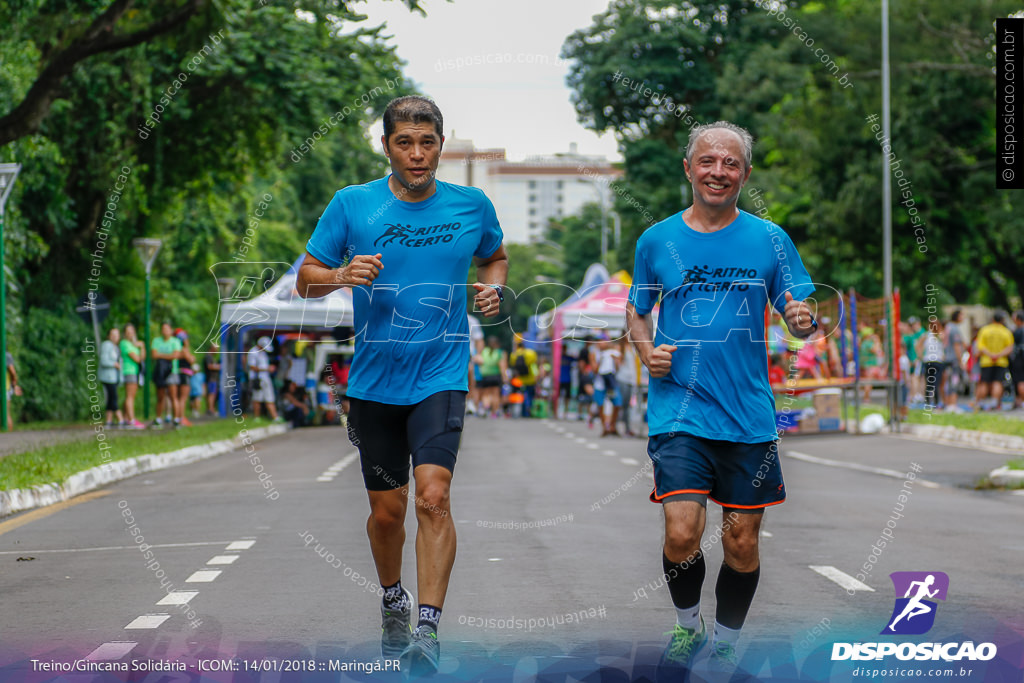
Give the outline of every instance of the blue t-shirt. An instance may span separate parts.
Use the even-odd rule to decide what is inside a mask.
[[[633,283],[628,298],[639,314],[648,315],[660,298],[661,303],[653,344],[677,344],[669,376],[650,379],[648,410],[650,434],[681,433],[722,441],[757,443],[776,439],[774,401],[768,378],[765,339],[765,307],[769,300],[780,313],[784,308],[786,290],[798,301],[806,298],[815,290],[791,240],[780,227],[741,210],[739,217],[729,225],[714,233],[701,233],[687,227],[680,212],[649,228],[637,242]]]
[[[502,233],[492,204],[481,190],[437,181],[435,194],[422,202],[406,202],[395,198],[386,178],[339,190],[323,213],[306,247],[309,254],[334,268],[356,255],[382,254],[383,267],[371,286],[353,286],[355,347],[347,392],[351,397],[404,406],[416,403],[441,390],[468,390],[467,375],[469,344],[467,316],[467,292],[473,288],[466,282],[473,256],[486,259],[502,245]]]

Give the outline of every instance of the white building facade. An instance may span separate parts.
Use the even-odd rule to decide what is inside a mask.
[[[438,180],[481,188],[492,200],[507,243],[529,243],[543,240],[548,221],[575,214],[588,202],[602,204],[610,211],[612,199],[611,183],[623,174],[603,157],[579,155],[573,142],[568,153],[529,158],[522,162],[507,161],[504,149],[476,149],[471,140],[458,140],[453,134],[445,142],[437,174]]]

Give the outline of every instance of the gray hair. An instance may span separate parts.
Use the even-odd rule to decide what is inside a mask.
[[[753,137],[747,130],[731,122],[721,120],[708,124],[695,126],[691,130],[685,156],[686,162],[692,166],[692,157],[694,148],[697,141],[703,134],[711,130],[718,129],[728,130],[738,135],[741,141],[742,148],[745,165],[745,171],[751,167],[752,157]]]

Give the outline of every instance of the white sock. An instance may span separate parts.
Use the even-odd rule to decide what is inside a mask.
[[[684,628],[694,630],[700,628],[700,602],[696,605],[689,608],[676,608],[678,625]]]
[[[740,629],[732,629],[725,627],[716,621],[714,625],[713,635],[712,639],[713,645],[723,641],[735,648],[738,642],[740,633]]]

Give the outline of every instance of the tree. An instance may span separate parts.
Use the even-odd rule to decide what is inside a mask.
[[[572,77],[579,120],[598,131],[615,130],[626,158],[624,185],[662,218],[674,212],[682,177],[681,158],[689,125],[725,118],[749,128],[755,135],[754,171],[747,191],[760,190],[766,214],[794,237],[814,278],[840,289],[852,286],[871,297],[882,295],[881,192],[883,153],[892,154],[894,280],[904,291],[904,310],[920,310],[926,284],[938,285],[948,300],[1010,306],[1024,295],[1024,217],[1018,193],[995,191],[993,18],[1020,9],[1009,1],[983,0],[967,14],[953,4],[930,0],[891,3],[892,141],[878,140],[869,117],[880,115],[879,6],[870,0],[844,0],[840,2],[737,2],[709,3],[657,0],[616,0],[593,24],[567,39],[562,55],[573,60]],[[632,240],[647,226],[631,220],[628,234]],[[750,196],[743,196],[741,206],[753,209]]]
[[[379,175],[385,166],[363,133],[390,99],[413,91],[402,77],[400,61],[375,28],[365,28],[349,2],[312,0],[290,2],[111,0],[73,3],[46,1],[6,4],[0,13],[5,32],[0,38],[0,138],[0,160],[22,162],[24,170],[7,205],[8,322],[16,350],[35,343],[21,328],[27,309],[60,307],[62,315],[73,315],[65,303],[98,286],[112,302],[110,323],[138,322],[142,311],[143,271],[131,245],[133,237],[156,236],[165,240],[152,279],[154,320],[168,318],[194,333],[208,330],[216,309],[217,288],[209,267],[224,260],[291,262],[299,255],[320,211],[337,188]],[[265,195],[273,197],[254,226],[254,213]],[[418,0],[402,0],[411,9],[418,9]]]

